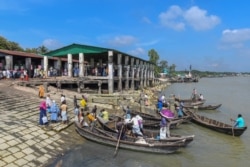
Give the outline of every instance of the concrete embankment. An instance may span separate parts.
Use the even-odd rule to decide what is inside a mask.
[[[62,93],[66,95],[67,102],[69,109],[69,124],[65,125],[60,122],[53,124],[49,124],[49,126],[42,126],[38,125],[39,113],[38,107],[42,99],[38,98],[38,90],[33,88],[17,86],[10,81],[1,81],[0,86],[0,115],[1,113],[0,122],[0,166],[19,167],[19,166],[26,167],[30,167],[45,166],[59,156],[62,156],[68,149],[77,144],[82,144],[85,140],[78,135],[74,130],[74,126],[70,126],[74,123],[73,100],[74,95],[81,99],[81,94],[66,90],[59,92],[53,87],[49,87],[49,92],[51,99],[55,100],[59,105],[60,101],[60,96]],[[141,91],[131,91],[115,94],[111,97],[106,95],[89,95],[89,104],[90,110],[96,104],[98,108],[98,111],[103,108],[108,108],[111,114],[122,114],[121,105],[131,105],[140,107],[141,104],[139,103]],[[144,89],[143,92],[147,93],[151,102],[151,106],[145,107],[146,111],[154,108],[155,94],[159,93],[166,85],[162,85],[157,87],[149,89]],[[109,101],[112,97],[113,101]]]

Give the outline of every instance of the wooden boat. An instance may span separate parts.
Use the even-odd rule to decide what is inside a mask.
[[[160,129],[160,121],[158,120],[143,120],[143,128],[146,129],[150,130],[157,131]],[[107,127],[106,126],[107,123],[109,124],[109,128],[110,127],[114,128],[116,125],[117,119],[114,119],[110,118],[109,120],[106,124],[102,119],[103,118],[97,117],[98,122],[99,122],[103,129],[110,131],[113,131],[111,130]],[[179,120],[171,121],[170,128],[171,129],[177,128],[183,121],[182,119]],[[129,124],[128,125],[129,127]]]
[[[179,102],[190,103],[203,102],[203,104],[207,101],[205,99],[203,100],[194,100],[190,98],[188,99],[182,99],[175,97],[175,99],[174,97],[175,101]]]
[[[131,114],[137,115],[137,114],[141,116],[143,119],[144,120],[160,121],[161,121],[161,116],[158,111],[157,114],[156,112],[157,116],[155,115],[145,113],[136,111],[137,110],[133,110],[132,109]],[[180,118],[176,118],[176,117],[171,119],[172,122],[176,121],[178,122],[179,120],[179,123],[186,123],[190,121],[191,117],[189,116],[184,116]]]
[[[163,141],[170,142],[174,142],[182,140],[186,139],[185,140],[185,144],[184,146],[188,145],[191,141],[192,142],[195,136],[193,135],[183,136],[175,134],[171,134],[171,137],[164,139],[157,139],[157,135],[159,134],[159,129],[156,131],[148,129],[143,129],[144,137],[147,140],[159,140],[163,142]],[[115,133],[119,132],[118,131],[116,128],[116,120],[111,120],[105,123],[99,119],[98,120],[98,121],[101,126],[103,130]],[[131,127],[127,127],[126,125],[126,128],[131,129]],[[128,134],[127,134],[128,137],[132,135]]]
[[[219,104],[215,105],[207,105],[195,106],[191,106],[185,105],[182,107],[192,109],[197,108],[199,110],[215,110],[220,107],[221,107],[222,104]]]
[[[221,122],[204,116],[199,115],[195,113],[188,109],[185,109],[183,110],[184,114],[192,116],[191,122],[192,120],[192,122],[207,128],[221,133],[227,134],[233,136],[241,136],[247,128],[247,127],[240,128],[234,127],[232,125]]]
[[[185,105],[190,106],[201,106],[206,102],[204,101],[198,101],[194,102],[184,102],[184,107]]]
[[[107,133],[106,131],[102,131],[94,126],[92,129],[89,127],[81,127],[79,123],[75,121],[75,127],[77,132],[83,137],[87,139],[101,144],[108,145],[114,147],[118,147],[122,149],[126,149],[135,151],[152,153],[167,154],[174,153],[178,151],[179,149],[185,145],[185,139],[181,141],[171,142],[163,142],[155,140],[146,141],[141,138],[128,138],[124,140],[119,140],[119,143],[118,140],[117,133],[111,133],[113,132]]]

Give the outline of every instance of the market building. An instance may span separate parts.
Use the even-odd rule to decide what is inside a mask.
[[[98,87],[98,93],[112,93],[117,91],[138,89],[140,87],[146,87],[154,85],[158,81],[154,76],[154,65],[148,61],[142,59],[114,49],[92,46],[76,44],[72,44],[67,46],[51,51],[42,55],[37,54],[13,51],[0,50],[0,69],[7,69],[11,70],[16,69],[20,70],[25,69],[30,70],[29,74],[32,76],[32,70],[37,67],[42,68],[46,77],[50,77],[53,73],[50,73],[51,69],[55,69],[58,71],[57,75],[63,75],[70,79],[73,78],[76,83],[78,88],[78,92],[82,92],[87,87]]]

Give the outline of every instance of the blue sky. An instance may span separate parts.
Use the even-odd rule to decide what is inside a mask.
[[[148,60],[148,51],[153,48],[159,53],[160,60],[167,60],[169,65],[176,64],[176,70],[183,70],[188,69],[191,64],[193,69],[205,71],[250,72],[250,7],[250,0],[229,0],[225,1],[219,0],[0,0],[0,35],[11,41],[18,42],[22,48],[35,48],[39,46],[44,45],[51,50],[74,43],[90,45],[111,48]]]

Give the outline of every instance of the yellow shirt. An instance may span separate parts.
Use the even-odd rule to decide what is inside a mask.
[[[109,120],[109,114],[106,110],[102,112],[102,118],[107,121]]]
[[[87,103],[86,103],[85,99],[83,99],[80,101],[80,105],[83,107],[86,107]]]
[[[95,118],[92,114],[88,114],[90,115],[87,115],[89,121],[92,122],[96,119]]]

